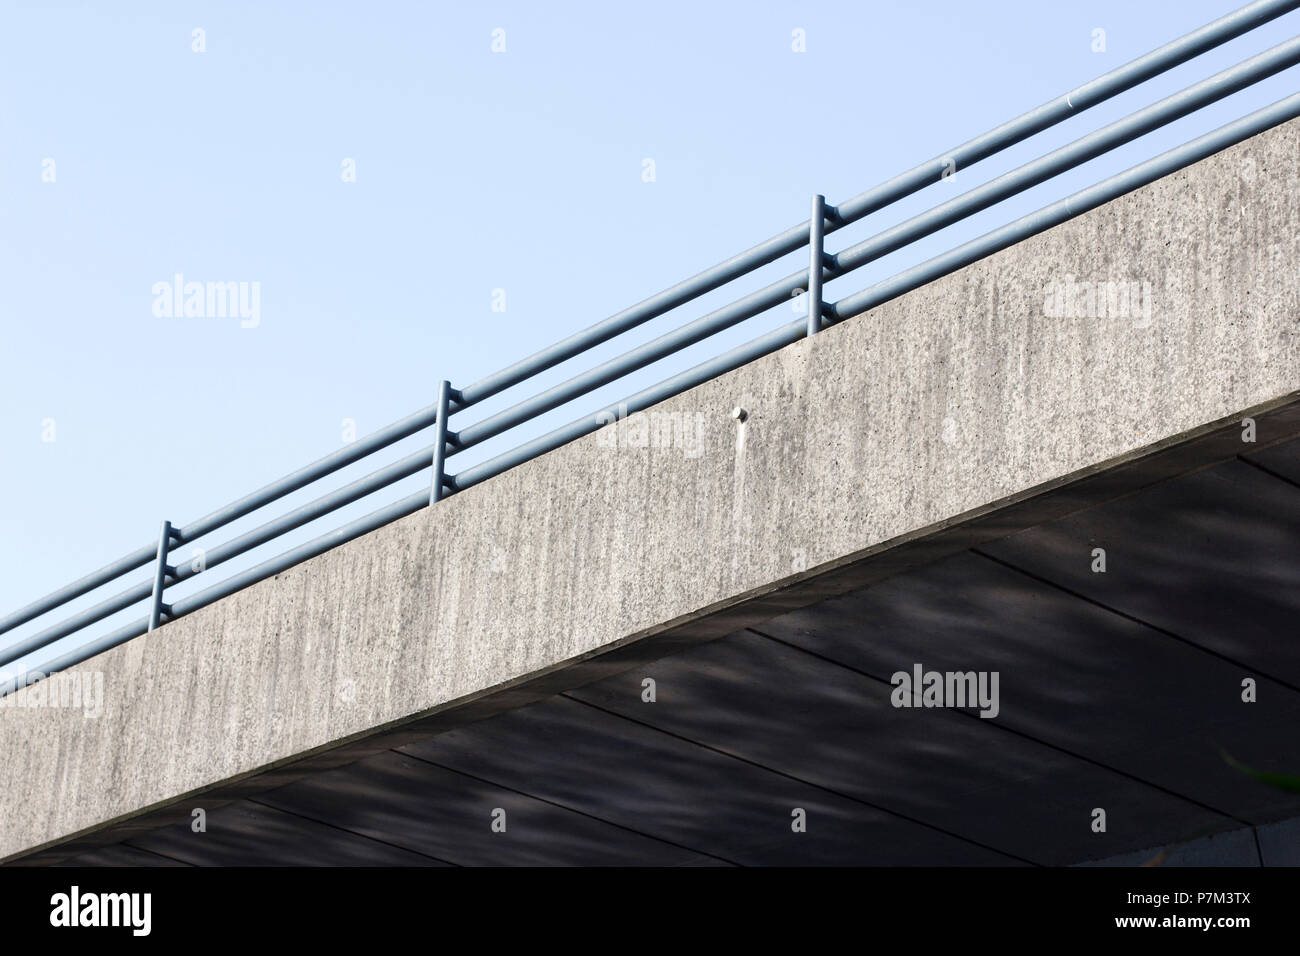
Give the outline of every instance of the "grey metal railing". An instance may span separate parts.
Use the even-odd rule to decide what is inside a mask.
[[[0,694],[71,666],[297,564],[598,429],[618,416],[634,413],[889,300],[1299,115],[1299,92],[834,303],[823,302],[822,285],[1300,62],[1300,36],[1287,41],[832,255],[824,250],[825,237],[942,179],[946,170],[964,169],[1299,7],[1300,0],[1258,0],[835,207],[815,195],[810,219],[507,368],[459,390],[442,380],[435,403],[187,525],[175,526],[164,520],[157,540],[1,619],[0,636],[150,564],[150,577],[1,649],[0,665],[6,665],[139,603],[146,607],[145,616],[13,678]],[[807,315],[615,403],[455,473],[445,471],[452,457],[800,295],[808,301]],[[807,246],[810,266],[457,431],[449,427],[451,418],[570,359]],[[165,602],[167,589],[430,467],[430,490],[415,493],[172,603]],[[201,566],[168,564],[171,552],[404,439],[432,427],[434,443],[206,551]]]

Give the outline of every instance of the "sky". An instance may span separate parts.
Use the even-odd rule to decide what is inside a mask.
[[[806,219],[813,193],[839,203],[1242,5],[1238,0],[1031,0],[895,2],[423,3],[0,2],[0,616],[157,539],[161,519],[181,525],[433,402],[441,378],[462,387]],[[1294,68],[827,285],[833,301],[1297,90]],[[1295,35],[1300,13],[1292,13],[827,238],[832,253]],[[451,472],[581,416],[794,318],[784,305],[453,460]],[[801,251],[452,420],[459,428],[794,271],[807,262]],[[423,473],[167,592],[172,600],[429,485]],[[182,274],[185,282],[236,282],[259,297],[245,317],[167,315],[157,289]],[[422,433],[212,535],[216,544],[432,442]],[[147,568],[0,638],[1,647],[151,574]],[[136,607],[12,665],[30,666],[147,613]]]

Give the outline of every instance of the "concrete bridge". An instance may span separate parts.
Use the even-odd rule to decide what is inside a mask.
[[[46,681],[18,691],[0,711],[0,859],[25,864],[863,864],[1300,863],[1300,798],[1239,769],[1300,773],[1300,120],[1289,122],[862,315],[695,388],[641,415],[572,443],[435,505],[350,542],[84,663],[77,670],[102,676],[102,714],[40,705]],[[634,431],[652,413],[700,423],[698,454]]]

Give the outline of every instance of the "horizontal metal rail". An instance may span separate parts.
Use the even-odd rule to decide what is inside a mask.
[[[205,552],[203,563],[204,570],[210,569],[325,515],[341,508],[428,467],[434,449],[430,447],[413,453],[386,467],[359,479]],[[7,664],[80,629],[124,609],[150,595],[155,582],[150,580],[139,583],[60,623],[0,650],[0,665]],[[169,577],[174,584],[184,581],[198,573],[193,564],[182,564]]]
[[[222,582],[172,604],[172,616],[177,617],[190,613],[307,560],[428,506],[428,492],[418,492],[244,571]],[[11,680],[8,689],[0,683],[0,692],[19,687],[82,662],[104,651],[148,632],[149,619],[145,618],[120,627],[114,631]]]
[[[1094,208],[1288,120],[1300,115],[1300,94],[1296,94],[1048,206],[856,294],[845,297],[827,308],[827,317],[836,322],[853,317]],[[806,337],[807,319],[800,318],[595,413],[576,420],[511,451],[460,472],[452,480],[456,490],[463,490],[592,432],[618,417],[641,411]]]
[[[964,169],[1285,14],[1300,6],[1295,0],[1264,0],[1248,5],[1101,76],[837,206],[827,206],[827,234],[894,203],[941,179],[946,170]],[[811,225],[807,220],[679,284],[461,390],[463,407],[475,404],[637,326],[805,246]]]
[[[1300,62],[1300,37],[1296,37],[1079,139],[830,257],[837,276],[858,268],[1056,176],[1273,75]]]
[[[1300,62],[1300,38],[1296,38],[1216,75],[1004,175],[828,258],[826,278],[839,277],[1130,141]],[[790,295],[808,282],[808,270],[801,270],[739,300],[481,421],[456,433],[457,448],[467,449],[587,393],[789,300]]]
[[[1243,141],[1253,136],[1300,116],[1300,92],[1268,106],[1063,199],[860,292],[845,297],[829,308],[830,317],[836,322],[851,318],[974,262],[984,258]]]
[[[1298,93],[833,303],[822,302],[823,285],[1299,63],[1300,37],[1288,40],[834,254],[824,252],[823,238],[936,182],[948,172],[970,166],[1300,6],[1300,0],[1259,0],[834,207],[814,196],[811,218],[729,259],[461,390],[441,381],[435,403],[182,527],[164,523],[159,539],[1,619],[1,635],[152,563],[152,577],[0,649],[0,665],[10,664],[132,606],[148,602],[145,616],[15,677],[17,687],[84,660],[498,474],[841,321],[861,313],[1300,114]],[[808,314],[592,413],[450,475],[443,466],[455,456],[786,302],[801,292],[809,302]],[[450,417],[804,247],[808,250],[807,267],[458,430],[449,428]],[[165,590],[427,469],[432,476],[429,487],[169,604],[164,600]],[[432,427],[434,443],[205,551],[200,564],[168,564],[169,554],[385,448]]]
[[[433,424],[437,410],[430,406],[355,442],[210,514],[176,530],[178,543],[191,542],[299,489]],[[157,545],[148,545],[0,620],[0,635],[154,560]]]

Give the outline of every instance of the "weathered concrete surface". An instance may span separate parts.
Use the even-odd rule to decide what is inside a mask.
[[[679,396],[654,411],[705,415],[704,455],[693,458],[674,448],[611,448],[601,435],[590,436],[83,664],[105,674],[105,712],[95,721],[66,710],[0,709],[0,747],[7,756],[0,808],[0,860],[20,855],[125,821],[205,791],[205,805],[282,782],[306,767],[339,763],[563,689],[779,613],[1241,450],[1228,424],[1247,411],[1256,417],[1262,446],[1296,434],[1300,369],[1300,124],[1292,122],[886,305]],[[1151,319],[1044,316],[1044,289],[1058,282],[1147,282]],[[728,415],[737,404],[749,413],[742,426]]]
[[[1234,867],[1279,866],[1300,866],[1300,820],[1289,820],[1264,826],[1247,828],[1214,835],[1172,846],[1151,848],[1079,865],[1084,866],[1140,866],[1145,864],[1175,867],[1195,866]]]

